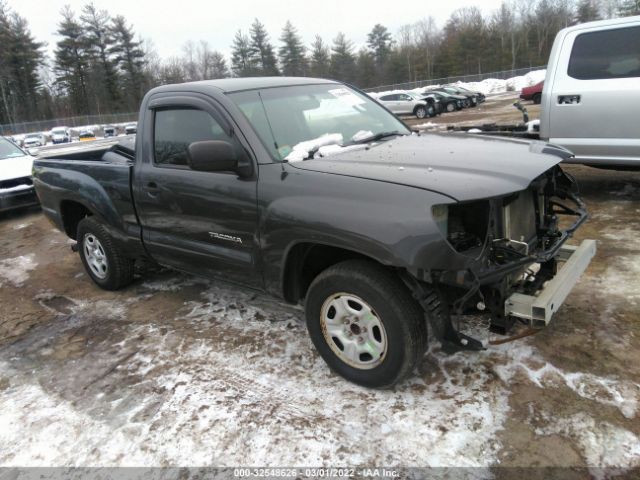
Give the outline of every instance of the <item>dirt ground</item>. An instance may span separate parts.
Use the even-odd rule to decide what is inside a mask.
[[[549,327],[534,336],[483,351],[446,355],[433,343],[413,377],[391,392],[360,389],[331,373],[313,349],[303,323],[303,311],[251,291],[167,271],[149,273],[121,292],[102,292],[90,282],[68,239],[50,225],[37,208],[0,217],[0,466],[345,466],[474,467],[472,476],[514,478],[508,467],[559,467],[563,478],[638,477],[640,465],[640,226],[640,172],[605,171],[579,166],[566,166],[579,183],[591,215],[572,243],[588,238],[598,239],[598,254]],[[549,478],[548,471],[533,468],[520,478]],[[514,99],[493,101],[498,112]],[[460,121],[474,120],[469,112],[459,112]]]

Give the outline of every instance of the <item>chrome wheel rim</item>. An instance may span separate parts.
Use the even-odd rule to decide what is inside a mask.
[[[421,108],[417,110],[416,113],[417,118],[421,119],[425,117],[426,115],[426,110]]]
[[[93,274],[100,279],[105,279],[108,274],[108,265],[105,251],[99,240],[95,235],[88,233],[83,237],[83,248],[86,261]]]
[[[375,368],[384,361],[387,351],[387,338],[383,323],[369,304],[357,296],[342,292],[329,296],[322,305],[320,317],[321,328],[326,342],[336,356],[345,363],[352,367],[363,370]]]

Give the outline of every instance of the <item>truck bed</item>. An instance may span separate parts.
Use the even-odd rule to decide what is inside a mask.
[[[40,159],[46,160],[65,161],[102,162],[113,164],[133,164],[135,157],[135,139],[131,138],[125,138],[114,145],[104,146],[82,148],[70,152],[66,151],[57,154],[53,153],[40,157]]]
[[[133,202],[131,184],[134,157],[133,142],[129,141],[103,148],[85,149],[34,159],[34,180],[44,213],[61,229],[73,237],[75,233],[65,221],[65,215],[82,208],[92,212],[101,217],[114,237],[126,244],[133,244],[127,248],[139,246],[141,237]]]

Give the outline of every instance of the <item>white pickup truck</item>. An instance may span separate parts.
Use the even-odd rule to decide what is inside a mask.
[[[549,59],[541,103],[540,136],[543,140],[560,145],[572,151],[576,156],[565,161],[596,166],[627,167],[640,167],[640,16],[587,23],[566,28],[557,34]]]

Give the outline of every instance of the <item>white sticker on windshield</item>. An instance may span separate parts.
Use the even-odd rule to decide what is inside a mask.
[[[365,100],[359,97],[352,92],[345,88],[338,88],[327,91],[332,95],[340,100],[345,103],[352,106],[365,104]]]

